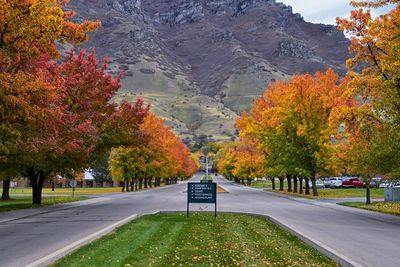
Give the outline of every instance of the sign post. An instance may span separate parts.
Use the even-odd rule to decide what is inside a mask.
[[[69,183],[72,188],[72,196],[74,197],[75,188],[77,187],[77,182],[74,178],[74,180],[71,180],[70,183]]]
[[[189,217],[189,207],[190,203],[198,203],[215,204],[215,219],[217,215],[217,184],[215,183],[188,183],[188,188],[187,211],[187,217]]]

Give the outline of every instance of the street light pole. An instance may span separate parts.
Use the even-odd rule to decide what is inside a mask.
[[[206,159],[206,179],[208,182],[209,170],[209,159],[208,154],[207,152]]]

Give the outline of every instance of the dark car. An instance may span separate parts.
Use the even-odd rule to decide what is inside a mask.
[[[359,178],[350,178],[343,181],[342,186],[344,188],[363,188],[364,184],[362,180]]]

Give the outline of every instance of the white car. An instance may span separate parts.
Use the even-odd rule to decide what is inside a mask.
[[[325,185],[323,181],[318,179],[316,181],[316,188],[325,188]],[[312,183],[313,182],[309,181],[309,187],[312,188]],[[302,187],[305,188],[305,186]]]
[[[329,179],[325,179],[324,183],[324,187],[326,188],[330,188],[331,180],[330,179],[332,178],[327,178]]]
[[[332,188],[340,188],[342,187],[343,179],[344,178],[338,177],[334,177],[330,179],[329,187]]]
[[[379,184],[379,188],[385,188],[390,186],[390,182],[388,181],[384,181]]]

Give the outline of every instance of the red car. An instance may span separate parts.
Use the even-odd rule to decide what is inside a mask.
[[[344,188],[363,188],[363,183],[362,179],[358,178],[350,178],[343,181],[342,186]]]

